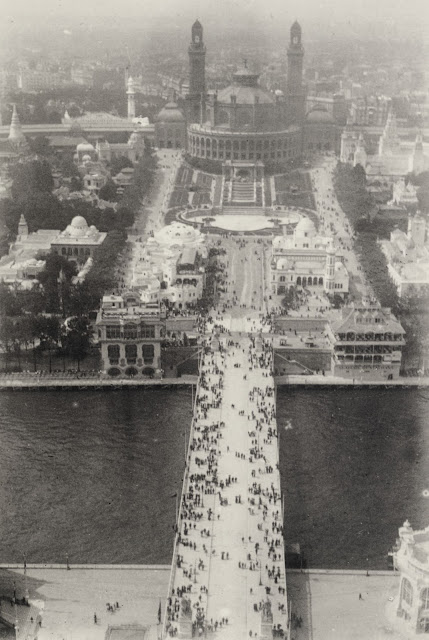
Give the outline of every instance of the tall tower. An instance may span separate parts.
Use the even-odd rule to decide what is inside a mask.
[[[21,240],[22,237],[27,237],[29,232],[27,223],[25,218],[23,214],[21,214],[18,226],[18,236]]]
[[[295,21],[290,30],[290,41],[287,54],[288,62],[287,87],[287,96],[290,121],[295,123],[299,123],[303,121],[305,114],[305,88],[303,85],[303,67],[304,49],[301,42],[302,36],[302,31],[299,23]]]
[[[362,133],[360,133],[358,141],[356,150],[354,154],[353,165],[357,166],[359,163],[364,170],[365,170],[367,162],[367,154],[366,154],[364,138]]]
[[[24,133],[23,133],[16,106],[16,104],[14,104],[8,139],[10,143],[17,147],[26,146],[26,139]]]
[[[127,86],[128,106],[127,113],[128,119],[132,119],[136,117],[135,98],[135,90],[133,78],[130,75],[127,82]]]
[[[191,35],[191,42],[188,49],[189,61],[189,80],[188,109],[188,116],[189,122],[199,122],[204,118],[206,90],[205,87],[205,61],[206,49],[203,40],[203,28],[198,19],[192,26]]]
[[[325,280],[325,291],[331,292],[334,288],[335,270],[335,266],[336,252],[332,238],[331,237],[327,247],[326,253]]]
[[[422,136],[419,132],[416,137],[413,153],[409,160],[409,170],[417,175],[425,170],[425,159],[423,147],[423,141]]]

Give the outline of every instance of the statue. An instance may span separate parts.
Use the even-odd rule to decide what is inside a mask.
[[[267,601],[263,603],[262,610],[262,622],[264,623],[268,623],[272,624],[273,620],[273,617],[271,607],[271,603],[268,599]]]
[[[186,618],[191,618],[192,616],[191,602],[189,598],[183,597],[181,599],[181,617]]]

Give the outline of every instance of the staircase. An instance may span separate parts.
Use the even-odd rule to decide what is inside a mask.
[[[229,206],[224,206],[222,209],[222,214],[229,215],[258,215],[265,216],[265,211],[262,207],[260,208],[255,206],[254,203],[250,203],[250,205],[246,205],[245,203],[238,205],[235,203]]]
[[[247,205],[255,203],[255,186],[253,182],[243,182],[235,180],[232,180],[231,198],[231,202],[237,205]]]

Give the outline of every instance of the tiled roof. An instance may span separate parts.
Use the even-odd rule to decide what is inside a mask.
[[[405,333],[405,332],[398,320],[391,314],[390,310],[381,308],[373,307],[367,309],[363,308],[345,307],[341,318],[332,322],[331,326],[333,331],[336,333],[356,332],[363,333],[370,331],[376,333]],[[382,321],[376,322],[377,317]],[[362,321],[358,322],[359,317]]]

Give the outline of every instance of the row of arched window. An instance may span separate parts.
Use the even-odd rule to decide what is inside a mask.
[[[66,256],[74,255],[75,256],[88,256],[92,253],[91,252],[89,248],[77,247],[62,247],[61,251],[61,255]]]
[[[414,590],[411,583],[405,576],[402,580],[401,589],[401,599],[405,602],[410,606],[412,606],[414,594]],[[424,609],[429,609],[429,588],[425,587],[420,592],[420,601],[419,608]]]
[[[128,364],[134,364],[137,359],[139,350],[137,344],[125,344],[125,357]],[[155,352],[154,345],[150,344],[141,345],[141,355],[146,363],[151,364],[154,358]],[[108,357],[111,364],[118,364],[120,357],[120,345],[108,345]]]
[[[264,138],[259,137],[255,139],[251,138],[237,139],[207,137],[191,134],[189,137],[189,142],[192,147],[201,148],[221,149],[239,151],[256,151],[282,149],[292,148],[297,145],[297,140],[293,138],[278,137]]]

